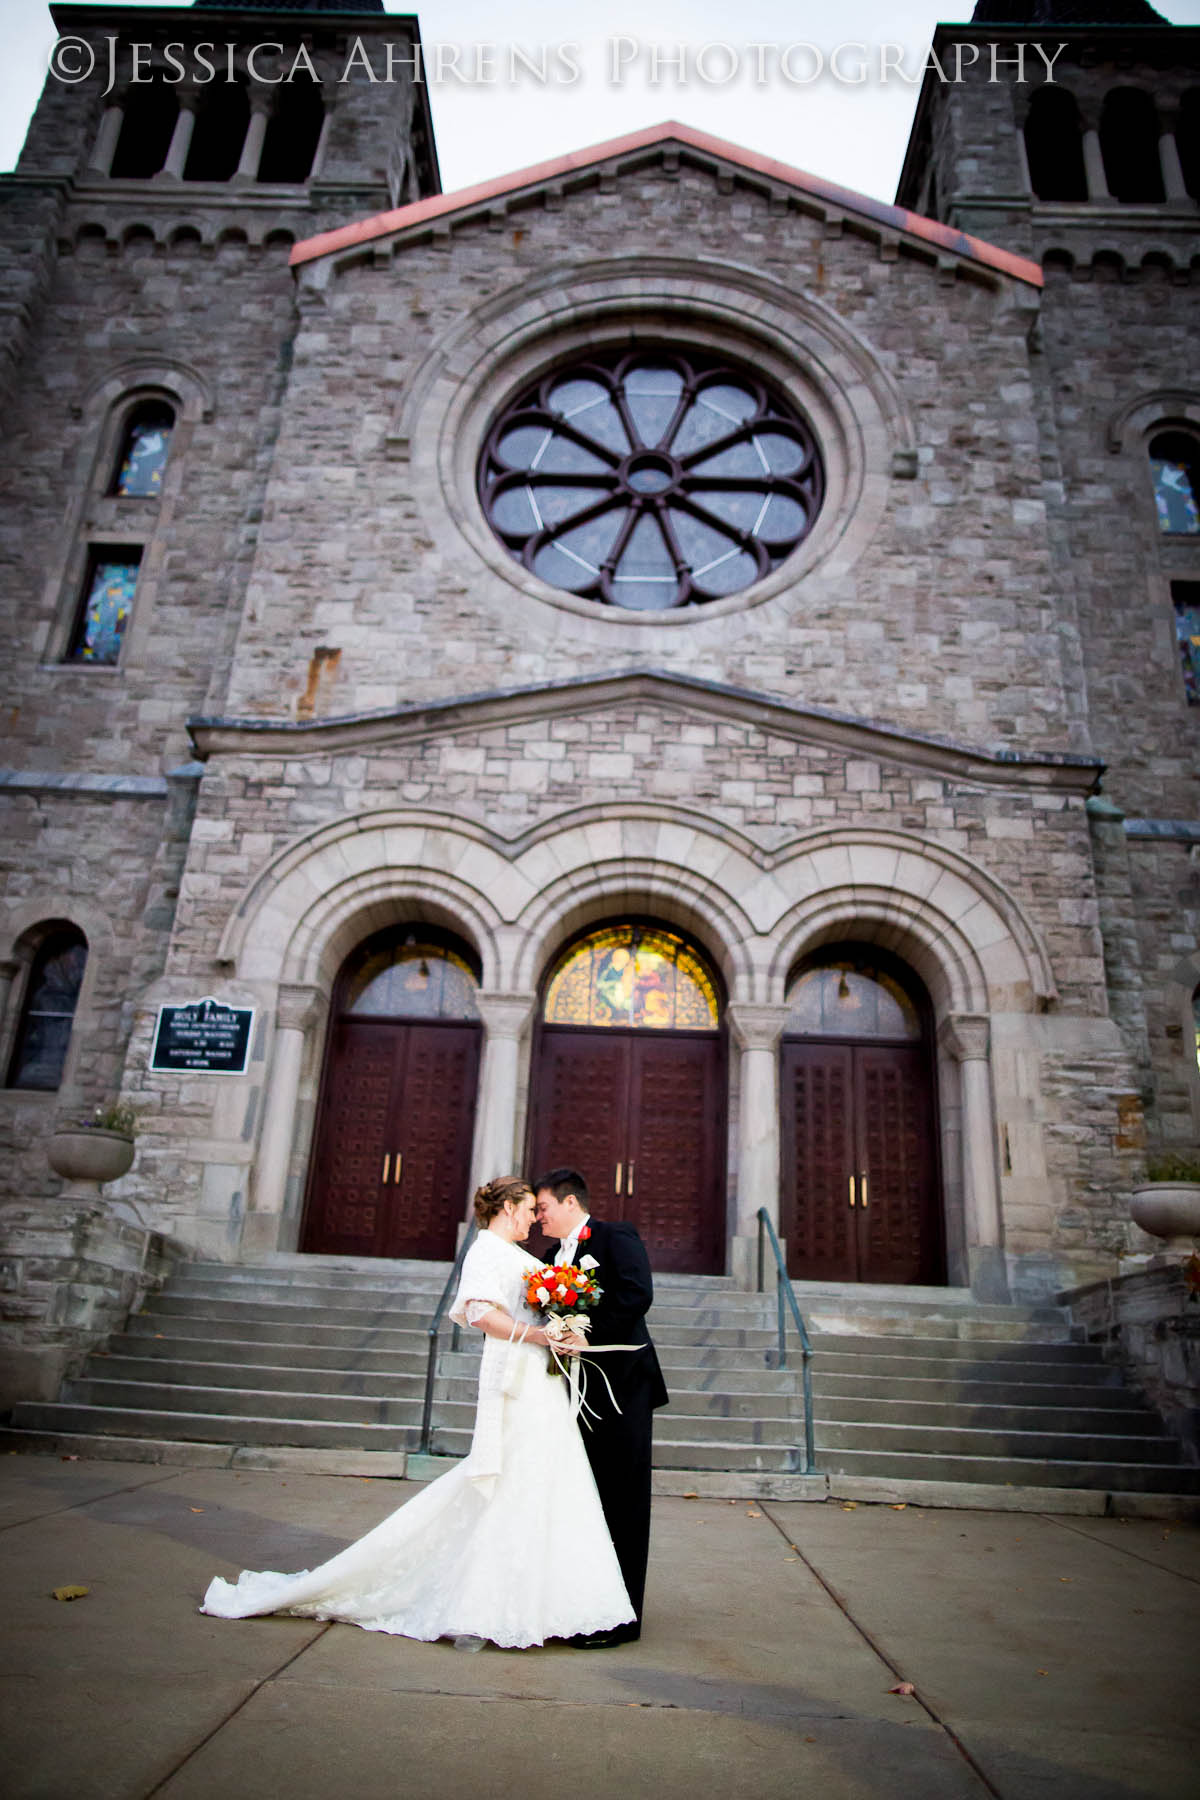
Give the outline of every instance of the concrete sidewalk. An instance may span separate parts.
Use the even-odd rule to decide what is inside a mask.
[[[468,1652],[294,1619],[218,1622],[195,1611],[207,1579],[245,1567],[309,1567],[384,1517],[413,1487],[380,1480],[11,1457],[0,1459],[0,1603],[3,1607],[0,1764],[8,1800],[440,1800],[641,1800],[860,1800],[912,1796],[916,1800],[1197,1800],[1200,1778],[1200,1527],[1149,1520],[676,1498],[656,1500],[647,1629],[640,1644],[610,1651]],[[53,1600],[50,1590],[74,1582],[91,1590],[72,1604]],[[512,1520],[511,1554],[539,1556]],[[913,1697],[888,1693],[903,1680],[915,1684]]]

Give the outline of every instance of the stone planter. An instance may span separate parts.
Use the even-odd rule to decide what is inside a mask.
[[[1200,1236],[1200,1182],[1178,1181],[1148,1182],[1134,1188],[1131,1198],[1131,1215],[1135,1223],[1144,1231],[1167,1242],[1168,1247],[1189,1252],[1194,1246],[1193,1240]]]
[[[127,1173],[133,1163],[135,1147],[134,1139],[125,1133],[94,1127],[60,1127],[51,1137],[47,1146],[47,1157],[52,1169],[72,1183],[102,1184],[118,1179]]]

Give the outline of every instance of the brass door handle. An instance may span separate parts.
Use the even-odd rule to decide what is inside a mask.
[[[632,1159],[628,1166],[627,1192],[627,1197],[632,1198],[634,1191],[634,1171],[635,1165]]]
[[[856,1178],[852,1173],[849,1177],[849,1206],[853,1209],[856,1205]]]
[[[623,1162],[618,1161],[616,1165],[616,1170],[614,1186],[614,1194],[619,1196],[621,1191],[622,1181]]]
[[[860,1204],[865,1209],[868,1205],[868,1180],[867,1171],[861,1171],[861,1197]]]
[[[386,1185],[388,1181],[391,1158],[390,1153],[385,1153],[381,1180],[382,1184]]]
[[[403,1163],[403,1154],[397,1150],[395,1156],[394,1185],[400,1185]]]

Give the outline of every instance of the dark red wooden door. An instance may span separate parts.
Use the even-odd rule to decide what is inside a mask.
[[[784,1041],[781,1054],[783,1187],[782,1224],[786,1236],[789,1273],[796,1279],[935,1284],[945,1279],[937,1195],[933,1109],[927,1057],[921,1046]]]
[[[476,1025],[369,1021],[344,1018],[331,1031],[301,1249],[311,1253],[444,1259],[454,1255],[457,1226],[465,1214],[479,1062],[479,1029]]]
[[[724,1267],[724,1064],[722,1039],[715,1036],[547,1027],[542,1030],[535,1075],[530,1128],[530,1162],[535,1174],[555,1165],[577,1167],[587,1178],[596,1216],[633,1222],[646,1244],[652,1264],[663,1271],[713,1273]]]

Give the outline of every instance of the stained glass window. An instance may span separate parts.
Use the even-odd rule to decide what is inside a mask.
[[[1178,581],[1171,584],[1176,622],[1176,632],[1185,692],[1189,704],[1200,704],[1200,582]]]
[[[114,554],[94,557],[90,567],[81,617],[67,660],[96,665],[116,665],[122,641],[132,607],[141,559],[128,553],[119,558]]]
[[[546,991],[544,1018],[550,1024],[677,1030],[713,1030],[719,1024],[719,1002],[716,981],[697,952],[678,936],[657,928],[622,923],[599,930],[571,948],[555,968]]]
[[[479,467],[479,493],[493,530],[515,559],[554,587],[611,605],[648,612],[701,603],[742,591],[778,565],[810,530],[822,504],[824,475],[820,455],[806,422],[791,404],[756,376],[712,360],[665,352],[600,355],[547,377],[512,401],[490,432]]]
[[[913,1001],[893,976],[864,959],[838,958],[802,973],[787,995],[788,1015],[784,1031],[789,1035],[801,1035],[916,1040],[922,1036],[919,1014]]]
[[[409,934],[401,942],[391,933],[385,941],[373,940],[356,952],[344,974],[342,1009],[357,1015],[435,1019],[477,1019],[479,1015],[474,995],[478,982],[466,959],[450,946]]]
[[[1184,433],[1168,433],[1158,437],[1150,444],[1150,458],[1159,528],[1164,534],[1200,534],[1200,442]]]
[[[9,1077],[10,1088],[53,1090],[59,1088],[87,956],[86,942],[78,931],[66,928],[45,937],[31,966]]]
[[[1193,992],[1192,1007],[1194,1034],[1194,1043],[1197,1066],[1200,1070],[1200,986]]]
[[[175,416],[168,406],[156,403],[138,409],[128,423],[123,441],[113,492],[120,496],[156,496],[160,493]]]

